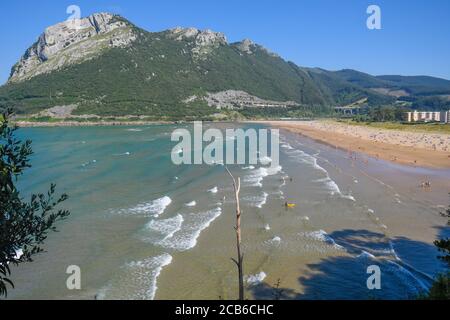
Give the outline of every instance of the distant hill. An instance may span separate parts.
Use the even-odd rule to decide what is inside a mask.
[[[377,78],[382,80],[406,91],[413,95],[450,95],[450,81],[448,80],[433,77],[425,76],[411,76],[389,75],[379,76]]]
[[[393,103],[402,97],[408,97],[409,101],[402,101],[413,105],[415,96],[450,95],[450,81],[429,77],[373,76],[352,70],[332,71],[299,67],[249,40],[229,44],[223,34],[207,30],[202,31],[194,28],[177,28],[160,32],[148,32],[137,27],[123,17],[105,13],[99,13],[77,21],[68,21],[49,27],[27,51],[12,69],[8,83],[0,88],[0,104],[12,106],[22,115],[73,117],[143,116],[158,119],[193,119],[240,113],[247,116],[296,116],[330,111],[333,106],[349,105],[358,101],[366,101],[369,106]]]
[[[336,71],[335,74],[342,79],[364,88],[373,89],[385,89],[389,91],[404,91],[404,96],[415,95],[420,96],[443,95],[450,95],[450,81],[448,80],[426,76],[408,76],[392,75],[374,76],[354,70],[346,69],[347,70]]]

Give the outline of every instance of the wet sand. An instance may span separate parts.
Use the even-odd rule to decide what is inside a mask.
[[[329,121],[268,121],[264,123],[300,134],[335,147],[354,152],[360,152],[373,157],[389,161],[418,167],[439,168],[450,168],[450,135],[438,133],[426,133],[408,132],[392,130],[386,130],[361,126],[347,125],[340,123]]]

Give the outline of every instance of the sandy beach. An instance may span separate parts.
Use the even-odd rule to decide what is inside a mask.
[[[450,168],[450,135],[439,133],[413,132],[372,128],[364,126],[352,125],[324,120],[319,120],[315,121],[268,121],[264,123],[298,133],[324,143],[353,152],[360,152],[376,158],[403,164],[422,167],[437,168]]]

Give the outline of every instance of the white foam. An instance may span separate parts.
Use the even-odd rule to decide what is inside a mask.
[[[318,230],[320,231],[305,232],[298,234],[306,238],[312,239],[313,240],[323,242],[328,244],[339,250],[345,250],[342,246],[337,244],[334,239],[327,234],[324,230]]]
[[[340,196],[341,192],[339,187],[334,180],[332,180],[327,174],[327,177],[320,179],[314,181],[314,182],[323,183],[324,183],[327,188],[330,192],[331,195],[339,194]]]
[[[82,167],[86,167],[92,164],[98,163],[97,162],[97,160],[93,160],[82,164]]]
[[[132,284],[136,286],[135,299],[142,299],[153,300],[155,297],[157,289],[157,280],[163,268],[168,265],[172,262],[172,256],[166,253],[165,254],[140,261],[130,263],[126,266],[130,275],[130,280]]]
[[[271,229],[269,224],[266,224],[264,227],[264,228],[266,231],[270,231],[270,229]]]
[[[357,256],[357,258],[372,259],[376,259],[376,257],[372,254],[366,251],[362,251],[362,253]]]
[[[162,271],[163,268],[172,262],[172,256],[166,253],[158,256],[148,258],[141,261],[136,261],[128,263],[122,268],[123,272],[119,273],[115,279],[118,280],[117,285],[113,278],[107,285],[100,289],[96,295],[96,300],[104,300],[108,299],[117,300],[123,299],[138,300],[153,300],[155,297],[157,289],[157,280]]]
[[[392,274],[393,274],[400,279],[412,289],[414,289],[418,294],[420,291],[427,292],[429,291],[428,287],[422,280],[415,276],[412,272],[408,270],[404,267],[397,263],[389,260],[386,261],[392,266]]]
[[[252,165],[249,166],[241,168],[244,170],[253,170],[256,168]]]
[[[246,281],[248,285],[252,286],[257,285],[263,282],[266,277],[267,277],[266,273],[262,271],[262,272],[259,273],[254,275],[250,275],[246,277]]]
[[[221,215],[222,209],[220,207],[204,212],[200,213],[192,214],[185,216],[185,221],[182,228],[178,231],[170,238],[168,238],[158,243],[160,245],[164,247],[180,251],[186,251],[195,247],[197,243],[197,240],[200,235],[202,231],[209,227],[211,223]]]
[[[158,232],[164,235],[165,236],[163,240],[169,239],[173,237],[173,235],[181,229],[184,220],[182,215],[178,214],[178,215],[172,218],[170,218],[162,220],[153,220],[151,221],[146,225],[147,229],[153,230]]]
[[[286,176],[282,177],[282,182],[279,187],[279,189],[280,189],[284,186],[286,185],[286,178],[287,178],[289,177],[284,177]],[[280,193],[283,194],[281,190],[280,191]]]
[[[356,202],[356,199],[351,195],[341,195],[342,198],[350,200],[354,202]]]
[[[279,243],[281,242],[281,238],[278,236],[276,236],[269,241],[272,243]]]
[[[126,129],[126,131],[133,132],[139,132],[144,131],[142,129],[134,128],[129,128],[131,129]]]
[[[214,187],[208,190],[209,194],[210,193],[216,194],[218,191],[218,187],[216,187],[218,186]]]
[[[314,157],[308,154],[301,150],[296,149],[292,152],[290,152],[290,153],[294,159],[303,163],[310,165],[315,169],[324,173],[328,174],[327,170],[326,170],[317,163],[317,158]]]
[[[327,173],[327,177],[313,181],[315,182],[324,183],[326,187],[329,191],[332,196],[337,195],[341,197],[342,198],[350,200],[355,202],[356,200],[351,194],[347,195],[344,195],[335,181],[330,178],[328,174]]]
[[[257,169],[252,171],[250,175],[244,177],[244,182],[250,183],[249,184],[249,186],[262,187],[262,182],[265,177],[275,175],[282,171],[282,167],[280,166],[276,166],[278,167],[261,167]]]
[[[268,196],[269,195],[265,192],[263,192],[263,194],[261,198],[260,197],[260,202],[258,202],[256,206],[259,208],[262,208],[264,204],[266,204]]]
[[[172,199],[168,196],[164,196],[164,197],[154,200],[150,202],[144,203],[139,204],[134,207],[128,209],[124,209],[119,211],[121,213],[142,214],[149,215],[156,217],[157,217],[163,213],[164,213],[165,209],[172,203]]]
[[[111,283],[109,283],[109,284],[99,289],[96,295],[95,296],[95,300],[106,300],[109,292],[110,291],[112,287]]]
[[[248,196],[243,198],[243,200],[251,202],[250,203],[250,205],[259,208],[261,208],[267,203],[268,193],[264,192],[259,196]]]
[[[192,201],[190,202],[185,204],[185,206],[190,207],[195,207],[197,205],[196,201]]]
[[[244,182],[250,183],[249,184],[249,186],[260,187],[262,187],[262,182],[265,176],[267,176],[265,172],[260,169],[259,169],[252,171],[252,174],[248,176],[244,177]]]
[[[396,260],[401,261],[400,257],[397,254],[394,248],[393,242],[391,241],[389,241],[389,253],[393,255],[394,256]]]
[[[124,152],[126,153],[116,154],[113,156],[128,156],[132,154],[129,152]]]
[[[300,219],[304,221],[308,221],[311,219],[307,216],[302,217]]]
[[[270,157],[266,156],[262,157],[261,157],[258,159],[260,164],[264,166],[270,165],[272,163],[272,159]]]
[[[274,167],[260,168],[267,173],[267,176],[270,176],[275,175],[281,172],[282,170],[282,166],[275,166],[277,167]]]
[[[312,166],[313,168],[326,174],[326,178],[316,180],[315,182],[324,182],[331,195],[338,195],[345,199],[353,201],[357,200],[351,195],[344,195],[335,181],[330,178],[328,171],[319,165],[316,157],[309,154],[299,149],[295,149],[294,151],[290,152],[292,158],[303,163],[305,163]],[[359,183],[356,179],[354,183]],[[320,152],[316,154],[319,155]]]
[[[290,144],[286,143],[285,143],[281,145],[281,147],[288,150],[292,150],[294,149]]]

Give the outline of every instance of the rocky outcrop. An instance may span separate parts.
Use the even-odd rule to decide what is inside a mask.
[[[83,62],[96,56],[105,49],[115,47],[124,47],[128,45],[136,39],[136,35],[131,24],[121,17],[106,13],[98,13],[82,19],[69,20],[47,28],[34,45],[28,49],[20,60],[12,69],[9,82],[18,82],[29,79],[37,75],[50,72],[71,64]]]
[[[72,105],[56,106],[45,110],[37,114],[38,117],[42,117],[61,118],[65,118],[71,116],[73,111],[77,108],[77,107],[76,103]]]
[[[293,101],[281,101],[265,100],[255,96],[251,95],[245,91],[235,90],[228,90],[214,93],[207,93],[205,97],[192,96],[188,98],[183,101],[184,103],[188,104],[196,100],[203,100],[207,102],[208,106],[217,108],[218,109],[230,109],[253,108],[263,108],[267,107],[274,108],[282,108],[298,106],[299,104]]]
[[[191,50],[194,56],[198,58],[203,58],[214,49],[219,47],[222,45],[227,45],[228,43],[226,38],[223,33],[215,32],[211,30],[201,30],[194,28],[182,28],[179,27],[169,30],[169,38],[179,41],[186,41],[192,44]]]
[[[244,40],[236,44],[236,47],[243,53],[248,54],[252,54],[255,47],[255,45],[252,41],[248,39],[244,39]]]
[[[255,53],[258,49],[269,55],[273,57],[279,57],[278,55],[265,48],[264,47],[253,42],[253,41],[249,39],[245,39],[240,42],[234,43],[231,45],[238,49],[241,53],[242,54],[246,54],[250,55]]]

